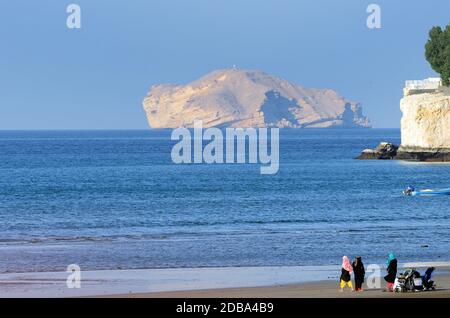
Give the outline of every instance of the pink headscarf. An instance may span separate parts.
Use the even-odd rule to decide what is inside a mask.
[[[343,256],[343,260],[342,267],[343,268],[349,272],[350,273],[354,272],[353,271],[353,269],[350,263],[350,261],[348,257],[347,256]]]

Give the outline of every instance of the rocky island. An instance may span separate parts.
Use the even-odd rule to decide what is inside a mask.
[[[346,99],[333,90],[308,88],[288,82],[288,81],[261,71],[245,70],[233,68],[214,71],[201,78],[186,85],[161,84],[153,86],[145,98],[143,104],[151,128],[163,128],[192,127],[195,120],[203,120],[203,127],[243,127],[318,128],[338,127],[353,128],[361,128],[370,127],[370,121],[363,115],[361,104]]]

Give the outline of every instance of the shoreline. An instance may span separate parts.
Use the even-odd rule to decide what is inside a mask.
[[[404,293],[384,292],[384,288],[379,288],[369,289],[365,288],[363,292],[352,292],[348,290],[339,293],[338,286],[338,282],[330,280],[324,281],[295,284],[291,284],[271,286],[232,288],[201,290],[147,293],[136,293],[117,295],[95,296],[95,298],[181,298],[179,299],[192,298],[410,298],[450,298],[450,275],[436,275],[435,278],[439,285],[435,291],[408,292]],[[362,287],[366,287],[365,283]]]
[[[337,293],[340,265],[330,266],[296,266],[191,268],[85,271],[81,271],[81,289],[67,289],[66,281],[70,273],[59,272],[12,273],[0,274],[0,297],[14,298],[19,297],[145,297],[245,297],[358,297],[370,296],[383,298],[385,293],[375,293],[376,290],[369,290],[365,293]],[[423,273],[425,267],[432,266],[436,267],[436,273],[438,287],[442,286],[442,291],[430,292],[430,296],[444,294],[442,297],[450,297],[450,262],[436,262],[418,263],[400,263],[399,272],[402,268],[413,267]],[[384,267],[380,267],[381,286],[384,286]],[[366,277],[370,275],[369,271]]]

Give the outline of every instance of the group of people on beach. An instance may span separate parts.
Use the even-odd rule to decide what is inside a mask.
[[[347,285],[352,291],[358,292],[362,292],[363,290],[362,286],[364,282],[365,276],[365,270],[364,265],[360,256],[356,257],[351,264],[348,256],[343,256],[340,280],[340,290],[342,293]],[[386,262],[387,270],[387,274],[384,278],[386,282],[386,291],[393,291],[394,283],[396,278],[397,272],[397,261],[396,257],[394,253],[389,253],[388,259]],[[351,279],[351,275],[353,272],[354,278],[354,287]]]

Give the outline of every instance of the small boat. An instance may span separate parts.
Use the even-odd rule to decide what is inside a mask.
[[[403,192],[404,195],[409,196],[433,196],[446,195],[450,195],[450,188],[442,189],[431,189],[417,190],[417,191],[412,187],[407,187]]]

